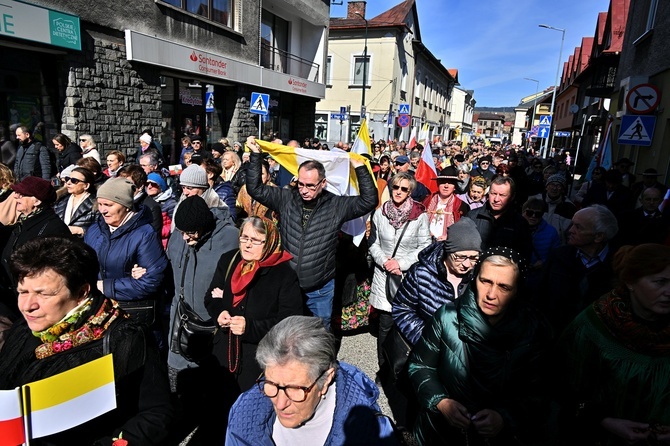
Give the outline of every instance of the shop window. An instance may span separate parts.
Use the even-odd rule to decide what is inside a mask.
[[[237,20],[236,14],[239,0],[158,0],[158,1],[172,6],[185,11],[231,28],[236,28]]]

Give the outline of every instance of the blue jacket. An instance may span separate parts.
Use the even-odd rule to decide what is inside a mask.
[[[417,343],[425,327],[432,317],[436,310],[446,303],[454,303],[458,295],[463,293],[470,279],[469,275],[463,279],[456,291],[447,279],[446,267],[443,262],[444,254],[444,243],[438,242],[429,246],[419,253],[417,262],[408,270],[394,299],[392,312],[394,321],[402,335],[413,345]]]
[[[396,445],[397,443],[390,423],[386,417],[375,415],[381,411],[376,401],[380,393],[375,383],[357,368],[340,361],[336,376],[336,405],[332,427],[324,446],[349,445]],[[241,395],[231,409],[225,443],[228,446],[275,446],[272,437],[272,429],[276,416],[270,399],[262,394],[259,387],[255,386]]]
[[[100,265],[99,279],[103,280],[104,293],[107,297],[121,301],[143,300],[157,297],[168,261],[161,244],[160,237],[152,226],[152,214],[145,206],[140,206],[139,211],[127,222],[118,228],[114,233],[110,233],[109,227],[102,216],[89,228],[84,237],[84,241],[96,251]],[[148,269],[141,279],[132,279],[131,270],[135,264]]]

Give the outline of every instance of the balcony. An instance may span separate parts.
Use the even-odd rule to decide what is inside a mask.
[[[261,66],[271,70],[310,80],[314,82],[320,83],[319,75],[320,69],[320,65],[309,61],[287,52],[274,47],[262,41],[261,46]]]
[[[617,66],[600,65],[597,66],[591,82],[590,86],[586,88],[585,94],[591,97],[606,98],[611,96],[614,90],[617,71]]]

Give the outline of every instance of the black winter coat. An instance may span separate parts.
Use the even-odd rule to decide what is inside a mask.
[[[166,436],[173,416],[172,412],[167,374],[151,335],[130,320],[118,318],[109,327],[109,350],[113,355],[117,408],[88,422],[58,434],[36,440],[35,444],[46,446],[65,445],[112,445],[112,437],[118,437],[121,432],[130,445],[158,445]],[[35,356],[35,348],[41,344],[40,340],[32,334],[24,320],[10,328],[4,348],[0,352],[0,389],[6,390],[55,375],[103,356],[103,338],[39,360]],[[96,298],[97,302],[92,305],[95,312],[102,303],[102,298]]]
[[[207,311],[215,322],[222,311],[227,310],[231,316],[244,316],[246,320],[245,333],[239,337],[239,364],[236,376],[241,392],[251,388],[261,372],[255,358],[256,349],[260,341],[274,325],[290,315],[303,315],[302,296],[296,274],[287,262],[271,267],[261,268],[249,286],[247,294],[236,308],[232,304],[231,278],[235,268],[243,258],[237,249],[222,255],[218,263],[210,286],[204,298]],[[215,337],[213,353],[223,367],[234,366],[237,348],[236,336],[229,340],[229,330],[219,329]],[[224,290],[223,298],[212,298],[212,290],[217,287]],[[229,357],[233,363],[229,365]],[[230,272],[226,275],[230,265]],[[229,352],[229,344],[232,348]]]
[[[482,241],[482,251],[484,251],[489,247],[501,246],[511,248],[523,255],[528,262],[532,253],[532,237],[528,223],[521,214],[513,209],[509,209],[496,219],[491,212],[490,204],[488,202],[483,206],[470,211],[466,216],[474,221],[480,234]]]
[[[285,249],[295,257],[290,261],[298,276],[301,288],[306,291],[318,289],[335,276],[336,256],[336,249],[338,241],[338,232],[344,222],[364,215],[376,208],[378,197],[375,182],[364,165],[355,169],[360,191],[360,196],[337,196],[325,189],[317,199],[317,203],[305,227],[302,226],[303,201],[297,189],[284,189],[261,184],[261,153],[251,153],[250,163],[247,172],[247,190],[251,197],[279,214],[281,239]]]
[[[62,172],[65,168],[71,165],[76,165],[77,161],[82,158],[82,149],[74,143],[70,143],[63,151],[58,153],[57,158],[57,167],[58,173]]]

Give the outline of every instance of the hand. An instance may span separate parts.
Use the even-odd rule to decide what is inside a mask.
[[[77,235],[82,236],[84,235],[84,229],[80,227],[74,226],[68,226],[69,229],[73,235]]]
[[[223,291],[221,288],[217,287],[212,290],[211,294],[213,298],[222,298],[223,296]]]
[[[221,328],[229,328],[231,323],[231,319],[232,319],[228,311],[224,309],[220,314],[217,319],[217,322]]]
[[[494,437],[498,435],[504,426],[504,422],[502,416],[496,411],[489,409],[483,409],[475,414],[471,419],[473,425],[479,434],[486,438]]]
[[[670,426],[664,425],[658,425],[650,427],[651,435],[656,437],[657,442],[664,442],[670,445]]]
[[[647,423],[642,423],[624,419],[612,418],[608,417],[603,419],[600,423],[601,427],[612,434],[624,440],[630,444],[633,444],[650,438],[651,432],[649,428],[651,426]]]
[[[98,290],[102,293],[104,293],[104,287],[102,279],[97,281],[97,286]]]
[[[396,259],[392,258],[386,261],[383,266],[384,266],[385,270],[393,274],[400,275],[401,275],[401,270],[399,264]]]
[[[350,163],[351,165],[354,169],[358,167],[366,165],[365,164],[365,163],[360,161],[354,157],[352,156],[350,156]]]
[[[131,270],[131,274],[132,278],[137,280],[141,278],[147,272],[146,268],[140,267],[136,264],[135,264]]]
[[[442,235],[438,237],[437,236],[436,241],[442,241],[446,240],[447,237],[444,235]]]
[[[246,319],[242,316],[235,316],[231,318],[230,326],[230,330],[232,334],[239,336],[245,334],[246,324]]]
[[[459,429],[467,429],[471,423],[470,419],[470,415],[467,409],[463,405],[456,401],[451,399],[445,398],[438,403],[437,408],[442,414],[450,425]]]
[[[259,153],[261,152],[261,148],[260,147],[256,141],[254,136],[249,136],[248,138],[247,136],[246,144],[249,149],[253,152],[255,153]]]

